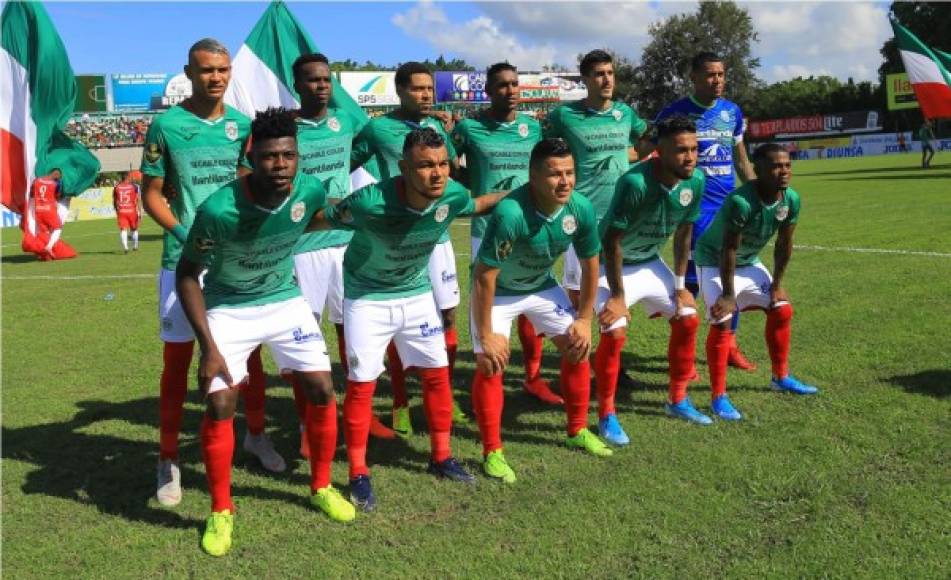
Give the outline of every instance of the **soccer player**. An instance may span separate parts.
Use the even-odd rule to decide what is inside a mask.
[[[485,213],[493,208],[503,194],[488,194],[472,200],[464,187],[449,179],[450,165],[448,149],[441,134],[431,128],[419,128],[406,135],[399,175],[367,186],[315,216],[312,228],[336,227],[355,231],[344,257],[344,325],[349,371],[344,410],[345,432],[350,473],[351,502],[368,512],[376,506],[366,461],[367,442],[372,410],[372,398],[378,376],[382,373],[384,353],[392,340],[406,369],[415,366],[422,384],[424,408],[429,426],[432,454],[428,470],[436,475],[456,481],[471,482],[475,479],[451,454],[452,396],[442,320],[434,299],[428,274],[428,264],[431,253],[456,216]]]
[[[562,105],[551,111],[547,120],[546,136],[564,138],[571,149],[577,176],[575,191],[589,199],[594,207],[599,224],[608,212],[617,180],[628,170],[630,163],[637,160],[637,143],[648,126],[628,105],[613,100],[615,85],[613,59],[610,54],[602,50],[593,50],[585,55],[580,62],[580,71],[588,96],[583,100]],[[565,256],[563,285],[569,292],[573,304],[578,305],[580,285],[580,264],[575,251],[570,247]]]
[[[687,396],[687,384],[694,370],[695,340],[699,324],[694,300],[684,281],[689,255],[689,243],[694,221],[698,218],[705,177],[696,167],[697,157],[696,125],[684,116],[678,115],[666,118],[657,124],[658,148],[656,157],[635,165],[619,180],[611,210],[604,223],[604,275],[599,282],[598,311],[601,324],[601,336],[595,359],[596,384],[599,407],[599,432],[609,443],[626,446],[630,440],[616,417],[615,396],[629,308],[640,302],[648,316],[662,316],[669,321],[671,329],[668,349],[669,377],[668,414],[701,424],[710,424],[712,420],[696,410]],[[661,260],[660,251],[671,236],[674,244],[674,272]]]
[[[147,212],[165,230],[159,285],[160,336],[164,343],[163,368],[160,384],[160,451],[157,472],[157,499],[163,505],[177,505],[181,500],[182,493],[178,463],[178,440],[187,385],[187,376],[193,352],[194,333],[181,307],[175,288],[175,271],[182,248],[198,207],[209,195],[247,170],[244,157],[248,144],[250,120],[238,111],[224,104],[223,97],[231,75],[230,57],[226,48],[215,39],[205,38],[190,48],[185,72],[192,84],[192,96],[155,118],[147,133],[141,168],[144,178],[144,205]],[[249,386],[244,392],[248,433],[244,441],[244,449],[258,457],[265,468],[274,472],[282,472],[287,466],[265,434],[264,394],[265,377],[258,349],[249,360]],[[175,192],[168,200],[163,192],[167,185]]]
[[[432,74],[422,63],[408,62],[401,65],[395,73],[395,83],[400,102],[399,109],[370,120],[361,131],[354,142],[351,160],[351,170],[361,166],[373,159],[376,163],[381,181],[400,175],[399,163],[402,159],[404,139],[412,131],[419,128],[432,128],[445,139],[451,165],[455,165],[457,156],[452,143],[441,122],[433,117],[434,87]],[[432,290],[442,317],[442,325],[449,361],[450,377],[453,371],[458,344],[458,338],[455,323],[455,310],[460,300],[454,252],[447,230],[440,239],[429,262],[429,274]],[[396,348],[391,345],[388,352],[393,390],[393,429],[402,436],[410,436],[412,432],[405,381]],[[455,419],[460,420],[466,418],[453,403]]]
[[[202,453],[212,500],[212,510],[201,542],[205,552],[222,557],[231,548],[234,508],[230,491],[231,465],[235,442],[233,421],[240,387],[248,378],[247,361],[252,351],[267,343],[281,371],[293,373],[293,380],[307,395],[306,432],[311,448],[311,503],[336,521],[349,521],[355,518],[355,508],[331,484],[331,464],[335,453],[337,434],[337,411],[326,346],[319,327],[294,280],[292,252],[314,213],[326,205],[326,193],[319,180],[298,172],[297,128],[293,114],[282,109],[269,109],[256,115],[251,127],[253,171],[250,176],[241,177],[212,194],[201,206],[190,230],[176,271],[177,287],[184,311],[198,338],[202,352],[199,371],[200,389],[207,402],[201,430]],[[203,289],[200,279],[204,268],[208,268]]]
[[[65,206],[60,204],[62,172],[58,169],[53,169],[48,175],[37,177],[31,187],[30,203],[32,211],[28,208],[23,221],[33,219],[33,235],[30,240],[30,248],[24,243],[24,250],[36,253],[40,261],[48,261],[56,259],[63,259],[75,257],[76,253],[72,248],[60,242],[64,220],[66,215]],[[28,224],[24,222],[24,231],[27,231]],[[28,236],[24,233],[25,242]]]
[[[133,244],[133,251],[137,251],[139,244],[138,226],[141,215],[141,210],[139,200],[139,190],[137,185],[131,181],[129,172],[127,172],[122,174],[122,180],[113,188],[113,206],[116,212],[118,224],[120,231],[120,240],[124,251],[127,255],[129,250],[128,239],[130,230]]]
[[[792,309],[789,296],[782,284],[793,248],[793,236],[800,212],[800,196],[789,186],[792,170],[788,154],[779,144],[765,144],[756,149],[753,157],[756,179],[745,184],[727,197],[711,225],[697,241],[695,259],[700,271],[700,287],[711,324],[706,343],[706,351],[712,391],[712,411],[724,420],[740,420],[742,416],[726,395],[727,362],[732,342],[730,320],[736,310],[761,309],[766,311],[766,341],[772,365],[771,388],[801,395],[815,394],[819,389],[800,382],[789,373],[788,356],[790,344]],[[759,258],[759,253],[776,236],[772,277]]]
[[[488,192],[510,191],[526,183],[529,175],[529,161],[532,149],[541,137],[540,124],[531,116],[518,112],[519,96],[517,68],[506,62],[494,64],[488,68],[486,86],[491,105],[477,116],[461,120],[455,127],[452,135],[456,151],[460,157],[465,156],[466,168],[458,171],[457,180],[468,186],[473,196],[477,197]],[[518,320],[518,332],[522,346],[526,375],[524,390],[549,404],[564,404],[562,397],[552,392],[549,383],[540,376],[542,340],[525,315],[519,315]],[[487,218],[476,217],[471,220],[471,255],[474,263],[484,234]]]
[[[600,245],[595,211],[590,201],[574,191],[575,171],[570,149],[564,140],[549,138],[539,142],[531,152],[529,183],[516,188],[493,212],[480,247],[473,274],[471,324],[477,368],[473,386],[473,404],[483,443],[483,468],[486,474],[512,484],[517,476],[504,457],[501,436],[501,419],[503,404],[503,373],[509,357],[508,338],[512,321],[520,315],[526,316],[535,328],[550,338],[562,354],[561,377],[567,422],[567,445],[598,456],[609,456],[613,452],[586,427],[590,392],[590,371],[588,357],[591,346],[591,322],[597,287]],[[576,314],[565,292],[556,282],[552,270],[554,263],[574,243],[582,268],[580,306]]]
[[[922,169],[928,169],[935,154],[935,145],[934,143],[935,137],[930,120],[926,119],[918,131],[918,136],[921,142],[922,152]]]
[[[701,200],[700,217],[695,223],[691,243],[691,251],[695,248],[696,242],[710,224],[727,196],[734,188],[734,169],[741,182],[746,183],[755,177],[747,157],[743,142],[744,123],[740,106],[722,97],[725,87],[725,68],[722,59],[712,52],[700,52],[691,61],[690,78],[693,85],[693,94],[670,104],[658,114],[657,121],[676,114],[686,115],[696,123],[699,149],[698,165],[706,177],[706,186]],[[734,342],[730,349],[729,364],[743,370],[753,371],[757,366],[746,358],[735,342],[735,332],[739,319],[738,315],[733,318]],[[698,276],[692,260],[686,274],[686,286],[696,295],[698,291]]]

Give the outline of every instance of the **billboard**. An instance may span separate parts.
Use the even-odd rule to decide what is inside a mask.
[[[911,83],[910,83],[907,73],[886,74],[886,84],[887,106],[887,110],[917,109],[919,105]]]
[[[435,73],[435,96],[436,102],[453,102],[484,103],[490,101],[486,90],[486,72],[451,71],[453,72],[440,71]]]
[[[880,122],[880,113],[876,111],[855,111],[855,112],[809,115],[778,119],[750,121],[748,128],[748,134],[753,139],[762,139],[777,136],[791,136],[848,132],[874,131],[882,129]]]
[[[541,86],[546,87],[557,87],[559,91],[559,97],[561,101],[575,101],[583,99],[587,97],[587,90],[582,81],[580,73],[564,72],[560,73],[540,73]]]
[[[361,107],[400,105],[396,91],[395,84],[395,72],[379,71],[372,71],[368,72],[341,72],[339,76],[340,84]]]
[[[76,75],[77,93],[74,105],[74,112],[84,113],[89,112],[105,112],[107,109],[106,76],[101,74],[95,75]]]
[[[537,102],[558,102],[560,99],[560,92],[559,87],[551,84],[542,84],[542,78],[539,74],[529,73],[521,73],[518,75],[519,81],[519,85],[520,101],[526,103]]]
[[[149,73],[137,74],[112,74],[111,79],[113,111],[154,111],[166,109],[179,103],[191,95],[191,83],[183,73],[172,75],[165,73]]]

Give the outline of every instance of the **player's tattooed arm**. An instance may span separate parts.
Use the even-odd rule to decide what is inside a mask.
[[[483,353],[477,356],[477,365],[480,371],[487,376],[492,376],[503,371],[508,362],[510,353],[507,336],[493,332],[492,321],[492,310],[495,294],[497,277],[500,270],[486,265],[482,261],[477,261],[474,270],[472,288],[472,302],[471,306],[475,325],[482,347]]]
[[[742,234],[738,232],[734,232],[725,227],[719,266],[719,271],[723,290],[721,295],[711,307],[710,311],[714,321],[719,321],[733,314],[736,308],[734,281],[736,258],[736,253],[739,247]]]
[[[755,173],[748,157],[743,141],[734,144],[733,159],[737,175],[742,183],[746,183],[756,179]]]
[[[146,212],[164,229],[172,233],[179,241],[184,243],[188,231],[179,222],[171,210],[163,192],[166,181],[161,177],[144,175],[144,184],[143,204]]]
[[[770,301],[771,305],[783,301],[789,301],[789,297],[786,291],[782,286],[782,281],[787,267],[793,251],[793,235],[795,228],[795,224],[789,224],[779,228],[775,245],[774,256],[774,264],[773,279],[770,292]]]
[[[233,381],[228,371],[225,360],[219,351],[208,326],[206,308],[199,279],[203,267],[183,256],[179,260],[176,272],[176,290],[186,316],[196,335],[201,351],[199,370],[199,388],[203,398],[207,393],[211,381],[219,375],[227,384],[232,385]]]
[[[688,222],[680,225],[675,232],[673,237],[674,271],[677,281],[675,285],[675,297],[676,317],[679,317],[683,308],[696,308],[696,303],[690,291],[683,287],[683,282],[687,271],[690,252],[690,241],[693,230],[693,224]]]
[[[603,248],[605,259],[605,272],[610,291],[610,296],[599,316],[599,322],[604,327],[608,327],[620,318],[629,316],[624,293],[622,267],[623,269],[623,252],[620,244],[625,231],[609,226],[603,241]]]

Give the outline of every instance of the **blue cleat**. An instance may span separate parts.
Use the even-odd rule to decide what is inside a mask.
[[[436,462],[431,459],[429,465],[428,471],[436,476],[458,482],[474,484],[476,480],[475,476],[469,472],[452,456],[440,462]]]
[[[737,421],[742,419],[742,416],[738,410],[733,406],[728,397],[724,394],[713,400],[711,407],[715,415],[724,420],[733,421]]]
[[[612,413],[599,420],[599,435],[607,442],[616,446],[625,446],[630,443],[630,439],[621,426],[615,414]]]
[[[676,404],[665,403],[665,410],[669,416],[685,420],[689,422],[701,425],[709,425],[713,423],[712,419],[697,410],[693,405],[688,396]]]
[[[770,384],[771,388],[778,391],[788,392],[799,395],[810,395],[818,393],[818,388],[801,382],[791,375],[788,375],[781,379],[773,378]]]
[[[376,507],[376,499],[372,491],[369,475],[359,475],[350,480],[350,499],[351,503],[363,512],[372,512]]]

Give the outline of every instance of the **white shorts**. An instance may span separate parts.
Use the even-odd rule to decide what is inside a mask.
[[[176,276],[175,271],[163,269],[158,274],[159,300],[160,338],[164,342],[182,343],[191,342],[195,339],[194,332],[188,321],[177,295],[176,286]],[[203,280],[204,274],[202,274],[199,281]]]
[[[649,262],[635,265],[624,265],[621,270],[625,301],[628,308],[640,302],[648,317],[660,316],[669,319],[677,314],[674,298],[674,275],[662,259],[658,258]],[[595,312],[601,313],[610,295],[610,290],[602,266],[602,274],[600,278]],[[603,332],[625,327],[627,323],[627,317],[622,317],[607,328],[601,328]],[[696,314],[696,310],[692,308],[683,308],[680,315]]]
[[[493,332],[509,337],[512,321],[520,315],[525,315],[539,334],[551,337],[565,335],[575,319],[574,310],[563,288],[556,286],[538,293],[515,296],[498,296],[494,298],[491,316]],[[474,353],[483,352],[476,328],[474,317],[470,311],[470,326]]]
[[[320,322],[325,306],[328,311],[330,321],[335,324],[343,324],[343,259],[347,245],[342,245],[294,255],[295,275],[301,291],[316,319]]]
[[[770,306],[770,295],[772,280],[770,273],[761,262],[754,265],[737,267],[734,276],[734,291],[738,310],[757,309],[768,310]],[[717,324],[725,322],[732,318],[732,314],[714,322],[710,314],[710,309],[722,293],[722,283],[718,267],[703,266],[699,267],[700,275],[700,289],[707,313],[707,319]]]
[[[308,304],[301,296],[280,302],[247,307],[214,308],[206,312],[209,328],[220,352],[224,358],[235,385],[244,382],[248,377],[247,360],[252,351],[260,345],[267,345],[281,373],[291,371],[314,372],[331,370],[327,348],[319,326],[312,314]],[[230,387],[225,381],[216,376],[209,388],[208,394]]]
[[[563,277],[562,286],[567,289],[576,291],[580,290],[582,271],[579,259],[572,244],[567,250],[564,255]]]
[[[454,308],[460,303],[460,292],[458,282],[454,250],[450,240],[436,245],[429,261],[429,275],[435,301],[439,310],[444,310]]]
[[[344,328],[350,381],[374,381],[384,370],[384,356],[390,341],[394,342],[404,367],[437,368],[448,366],[448,361],[441,315],[431,294],[427,294],[389,300],[344,299]]]

